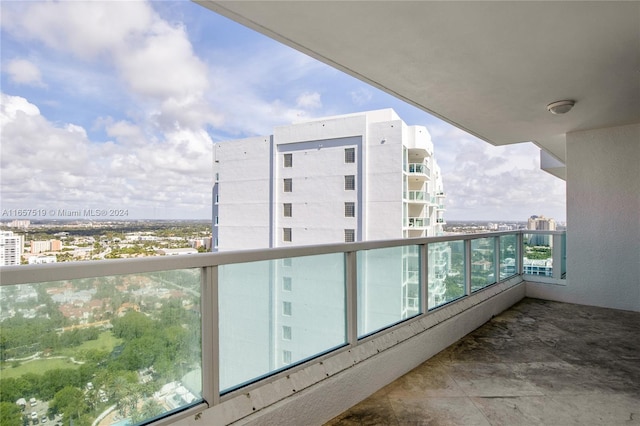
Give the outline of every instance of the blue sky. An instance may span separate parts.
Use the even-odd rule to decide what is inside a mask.
[[[565,183],[539,170],[538,149],[531,143],[496,148],[366,84],[188,1],[66,2],[1,1],[1,93],[0,128],[1,142],[0,211],[19,209],[70,209],[128,209],[128,218],[169,219],[211,219],[212,144],[218,141],[272,133],[274,126],[310,118],[392,107],[408,125],[425,125],[431,133],[447,194],[447,220],[525,220],[534,213],[565,221]]]

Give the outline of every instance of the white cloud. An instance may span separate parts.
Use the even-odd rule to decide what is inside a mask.
[[[350,96],[353,103],[357,106],[361,106],[369,102],[373,97],[372,91],[365,88],[362,87],[350,92]]]
[[[6,64],[5,71],[8,74],[11,81],[17,84],[43,87],[44,85],[39,68],[31,61],[24,59],[13,59]]]
[[[119,76],[140,108],[149,109],[147,118],[156,118],[160,127],[179,128],[185,127],[194,129],[209,124],[217,124],[220,117],[211,111],[204,98],[210,83],[206,64],[196,56],[184,27],[170,24],[162,19],[146,1],[125,2],[35,2],[8,8],[2,21],[3,25],[16,39],[35,40],[55,50],[73,55],[83,61],[99,63],[107,74],[110,67]],[[99,84],[80,85],[94,88],[103,86]]]
[[[170,210],[180,217],[210,217],[212,173],[211,169],[212,143],[205,131],[182,130],[168,133],[161,140],[147,140],[143,144],[130,142],[145,138],[143,129],[130,122],[104,120],[103,124],[115,141],[100,144],[90,140],[84,128],[71,123],[57,124],[49,121],[41,115],[37,107],[23,98],[2,94],[2,108],[0,112],[0,130],[4,136],[1,148],[2,177],[0,187],[3,197],[3,208],[81,209],[86,208],[130,208],[145,218],[151,210],[166,213]]]
[[[296,103],[297,107],[305,109],[317,109],[322,107],[321,97],[320,93],[316,92],[306,92],[297,97]]]
[[[3,5],[2,26],[21,38],[37,40],[52,48],[61,51],[68,51],[84,60],[93,59],[100,55],[118,50],[128,51],[127,44],[132,42],[136,35],[145,33],[153,21],[155,13],[148,3],[139,1],[125,2],[79,2],[63,1],[61,2],[27,2],[10,6]]]
[[[533,214],[540,214],[560,220],[566,220],[564,182],[540,170],[538,161],[539,149],[530,143],[495,147],[443,122],[442,124],[429,126],[435,145],[435,156],[442,170],[445,189],[447,196],[447,212],[446,217],[452,220],[472,219],[485,220],[524,220]]]

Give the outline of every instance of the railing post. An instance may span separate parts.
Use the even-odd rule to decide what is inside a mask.
[[[464,263],[465,269],[465,291],[467,296],[471,295],[471,240],[467,239],[468,240],[464,240],[464,253],[465,253],[464,257],[465,265]]]
[[[494,262],[495,266],[494,269],[494,273],[495,283],[499,283],[501,281],[500,268],[500,257],[501,259],[500,252],[501,247],[500,242],[500,236],[495,236],[494,239]]]
[[[516,256],[516,272],[522,277],[524,269],[523,264],[523,252],[524,254],[523,246],[524,242],[523,240],[524,232],[520,230],[516,235],[517,239]]]
[[[345,252],[345,257],[346,269],[345,273],[346,297],[346,312],[347,342],[350,346],[354,346],[357,344],[358,336],[358,305],[357,282],[357,252],[353,251]]]
[[[562,234],[552,234],[552,277],[555,279],[562,279],[562,256],[563,252],[562,247]]]
[[[220,397],[220,387],[219,374],[220,370],[219,343],[219,330],[218,326],[219,320],[218,287],[218,266],[202,267],[201,286],[201,304],[202,326],[201,334],[202,342],[202,397],[207,402],[210,407],[219,403]]]
[[[427,313],[429,308],[428,304],[429,296],[428,285],[429,275],[428,248],[428,244],[423,244],[419,246],[420,248],[420,283],[420,292],[422,296],[420,300],[420,310],[422,314]]]

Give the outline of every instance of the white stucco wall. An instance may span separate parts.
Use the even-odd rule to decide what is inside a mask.
[[[571,133],[567,134],[567,286],[551,286],[528,284],[527,295],[583,304],[629,310],[640,311],[640,124]]]
[[[217,190],[220,201],[214,208],[214,216],[217,211],[221,222],[216,226],[214,217],[214,237],[219,237],[220,247],[224,251],[252,248],[266,248],[270,247],[271,175],[270,151],[271,147],[270,137],[256,137],[214,145],[214,160],[213,171],[219,178]]]
[[[275,206],[274,247],[293,245],[308,245],[340,242],[344,241],[344,229],[353,229],[360,232],[360,215],[353,217],[344,217],[344,202],[354,202],[357,210],[362,208],[362,186],[364,182],[360,161],[344,163],[345,148],[355,148],[356,158],[361,160],[362,137],[358,136],[329,139],[308,140],[309,135],[298,134],[304,142],[282,144],[277,138],[275,177],[274,182]],[[355,190],[345,190],[345,175],[355,176]],[[292,203],[292,217],[283,217],[283,203]],[[292,154],[293,167],[282,167],[284,154]],[[283,192],[283,181],[286,177],[292,179],[292,192]],[[283,241],[283,228],[292,228],[292,242]]]

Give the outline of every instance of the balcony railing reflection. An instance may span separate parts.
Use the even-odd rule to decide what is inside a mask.
[[[0,300],[2,381],[3,399],[35,398],[49,402],[50,414],[84,421],[102,418],[96,425],[110,424],[116,417],[133,423],[172,415],[177,411],[219,403],[222,395],[347,346],[357,346],[359,341],[409,319],[462,299],[502,281],[521,275],[530,256],[548,256],[551,277],[560,278],[565,271],[552,265],[564,265],[564,232],[520,231],[372,242],[156,258],[3,267]],[[76,399],[89,401],[82,410],[56,403],[66,394],[76,394]],[[23,388],[25,377],[29,383],[49,383],[48,387]],[[46,380],[34,379],[33,370],[38,371]]]

